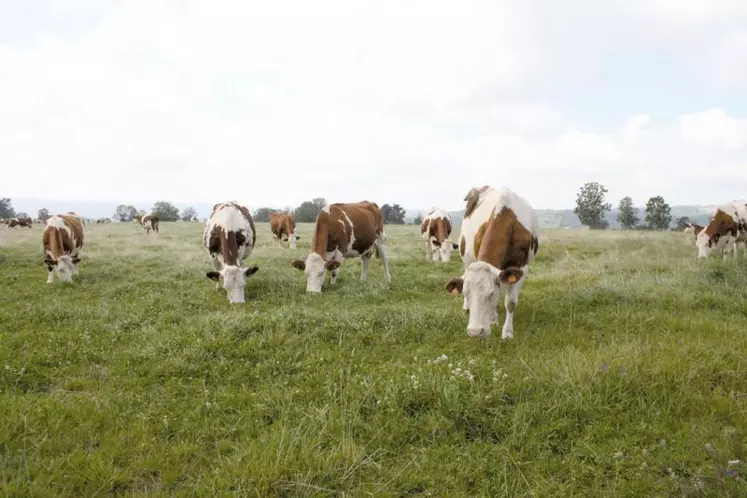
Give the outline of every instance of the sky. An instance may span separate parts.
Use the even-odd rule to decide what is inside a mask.
[[[747,4],[742,0],[493,0],[258,1],[188,0],[37,0],[0,3],[0,163],[2,196],[119,202],[166,201],[204,203],[237,200],[250,206],[292,206],[318,196],[333,202],[375,201],[427,208],[463,209],[465,192],[476,185],[508,186],[540,209],[573,207],[579,186],[591,180],[605,184],[612,205],[628,194],[640,206],[652,195],[661,195],[671,204],[714,204],[747,197]]]

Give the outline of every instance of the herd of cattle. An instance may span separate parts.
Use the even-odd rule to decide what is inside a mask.
[[[539,231],[536,213],[527,201],[508,188],[472,188],[463,199],[466,203],[458,243],[450,240],[452,225],[450,214],[434,207],[421,223],[420,232],[426,246],[426,259],[448,263],[452,251],[458,249],[464,268],[462,276],[450,278],[445,286],[447,291],[463,297],[463,309],[469,313],[467,332],[469,336],[489,337],[492,325],[498,321],[497,301],[503,293],[506,315],[502,329],[502,339],[513,338],[513,318],[522,286],[539,247]],[[335,284],[345,258],[361,258],[361,280],[365,282],[371,259],[375,256],[383,263],[385,282],[391,281],[384,220],[378,205],[373,202],[327,204],[316,218],[310,252],[305,259],[292,261],[292,266],[305,274],[307,292],[320,293],[328,271],[331,276],[330,284]],[[249,258],[255,246],[257,234],[252,216],[247,208],[235,202],[215,204],[204,228],[203,243],[214,266],[205,276],[216,282],[216,289],[224,288],[230,303],[244,303],[246,280],[258,271],[258,266],[244,267],[244,260]],[[53,283],[55,273],[62,281],[71,281],[78,268],[84,237],[84,220],[73,212],[51,216],[47,221],[42,236],[45,266],[48,272],[47,283]],[[698,258],[706,257],[714,250],[732,251],[736,258],[738,243],[747,243],[747,202],[735,201],[718,206],[714,211],[707,226],[691,224],[684,231],[695,235]],[[294,249],[298,236],[293,216],[286,212],[271,213],[270,224],[274,243],[285,241]],[[151,215],[135,217],[145,233],[159,233],[159,217]],[[15,226],[30,226],[30,219],[15,220]]]

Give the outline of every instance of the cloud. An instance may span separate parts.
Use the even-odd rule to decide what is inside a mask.
[[[678,202],[716,202],[747,182],[739,168],[745,166],[744,120],[724,103],[692,106],[684,95],[679,108],[667,115],[638,103],[636,95],[624,95],[630,102],[618,106],[619,96],[610,94],[606,104],[582,112],[586,91],[626,84],[617,75],[650,82],[664,77],[645,68],[619,66],[617,53],[635,61],[649,56],[657,40],[668,40],[667,49],[687,58],[687,66],[708,65],[701,78],[737,82],[744,76],[731,59],[742,53],[742,39],[733,21],[744,18],[743,4],[721,0],[678,8],[671,2],[593,3],[577,0],[567,5],[538,1],[411,1],[235,2],[221,1],[107,2],[54,0],[40,18],[18,17],[26,38],[0,38],[0,148],[4,153],[6,195],[61,198],[211,202],[239,198],[254,206],[296,204],[315,196],[344,201],[363,199],[457,209],[470,186],[507,183],[541,207],[571,205],[580,182],[597,180],[609,183],[611,195],[661,195]],[[701,49],[703,38],[724,25],[733,28],[712,51]]]

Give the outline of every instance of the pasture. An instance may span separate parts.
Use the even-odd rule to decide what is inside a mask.
[[[304,275],[290,264],[308,253],[313,226],[300,224],[297,250],[272,246],[269,225],[260,223],[258,247],[245,264],[260,266],[247,285],[247,304],[233,306],[205,275],[212,267],[201,244],[203,224],[161,223],[161,234],[145,236],[136,224],[87,225],[80,272],[73,284],[47,284],[41,251],[41,228],[0,231],[0,489],[7,496],[226,496],[404,496],[745,496],[747,483],[747,259],[696,261],[692,238],[680,233],[543,230],[538,254],[518,301],[513,342],[500,341],[500,325],[506,315],[500,298],[499,323],[488,340],[468,338],[461,298],[449,295],[443,285],[463,270],[456,251],[449,265],[430,263],[416,226],[387,226],[393,283],[385,285],[381,262],[373,259],[366,284],[359,283],[360,260],[345,261],[336,288],[306,296]]]

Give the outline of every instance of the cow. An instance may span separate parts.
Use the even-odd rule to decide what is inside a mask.
[[[146,234],[148,234],[152,228],[155,234],[159,232],[159,217],[154,215],[146,215],[144,216],[138,215],[132,220],[140,224]]]
[[[464,267],[463,276],[449,279],[445,289],[453,294],[463,296],[463,309],[469,313],[467,335],[473,337],[477,336],[486,338],[490,335],[492,324],[498,321],[497,303],[501,292],[505,292],[506,317],[502,329],[502,339],[513,339],[513,319],[521,288],[527,277],[527,270],[537,254],[539,242],[537,214],[528,202],[507,187],[494,188],[485,186],[480,189],[472,188],[463,199],[467,201],[459,239],[459,249]]]
[[[432,208],[421,224],[421,235],[425,242],[426,246],[426,260],[446,262],[450,261],[452,250],[458,249],[458,245],[448,239],[451,233],[452,227],[452,223],[451,216],[446,212],[437,208]]]
[[[361,257],[361,281],[366,281],[369,262],[375,254],[383,262],[386,282],[391,282],[388,254],[383,216],[377,204],[372,202],[363,201],[356,203],[341,203],[327,204],[317,216],[311,251],[305,260],[296,260],[291,263],[293,267],[304,272],[307,280],[306,292],[318,293],[322,291],[322,285],[325,279],[326,271],[331,271],[331,284],[335,285],[344,258]]]
[[[747,243],[747,204],[743,201],[726,202],[717,207],[711,217],[707,226],[697,234],[696,245],[698,250],[697,259],[707,258],[712,250],[722,249],[725,259],[727,249],[731,249],[734,259],[737,255],[737,243]],[[747,247],[744,252],[747,256]]]
[[[9,228],[22,227],[26,227],[31,229],[33,221],[30,217],[18,217],[16,218],[11,218],[9,224]]]
[[[221,288],[221,276],[230,303],[245,303],[245,281],[259,270],[257,266],[246,268],[242,267],[243,260],[251,255],[256,242],[256,229],[251,215],[247,207],[234,203],[229,202],[215,204],[204,230],[203,241],[216,270],[205,273],[208,278],[215,281],[217,291]]]
[[[47,283],[51,284],[54,280],[54,273],[56,272],[60,280],[71,282],[73,274],[79,274],[78,265],[80,261],[79,255],[84,241],[84,226],[81,219],[77,215],[63,214],[57,214],[48,219],[42,235],[42,239],[44,254],[44,262],[48,271]]]
[[[296,240],[300,238],[295,232],[295,221],[291,213],[279,211],[275,211],[270,214],[270,225],[273,236],[273,241],[279,243],[285,235],[285,240],[289,242],[289,246],[292,250],[296,248]]]

